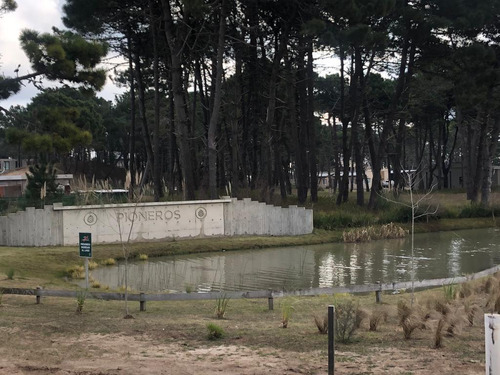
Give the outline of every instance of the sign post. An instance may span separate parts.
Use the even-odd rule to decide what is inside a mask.
[[[89,287],[89,276],[88,259],[92,257],[92,248],[91,233],[84,233],[80,232],[79,235],[79,256],[85,258],[85,275],[86,289],[90,288]]]

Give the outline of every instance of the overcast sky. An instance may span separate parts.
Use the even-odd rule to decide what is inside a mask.
[[[0,19],[0,73],[9,76],[14,75],[14,71],[20,63],[19,75],[27,74],[32,72],[29,62],[21,48],[19,42],[19,35],[23,29],[31,29],[41,32],[51,32],[53,26],[60,28],[64,28],[61,20],[63,0],[17,0],[18,8],[13,12],[3,15]],[[8,99],[0,102],[1,106],[8,108],[12,105],[26,105],[39,91],[30,84],[26,84],[18,94],[12,96]],[[108,78],[106,85],[102,91],[96,95],[103,97],[108,100],[113,100],[116,94],[120,94],[121,90],[115,87]]]

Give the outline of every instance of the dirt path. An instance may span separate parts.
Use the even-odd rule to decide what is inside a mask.
[[[114,334],[102,335],[87,334],[71,340],[55,335],[46,342],[33,343],[26,339],[26,349],[21,353],[11,353],[8,347],[1,346],[0,374],[47,374],[66,375],[129,374],[176,375],[199,374],[207,375],[222,374],[327,374],[327,365],[325,355],[318,352],[295,353],[261,349],[257,351],[241,346],[235,346],[191,347],[187,344],[163,344],[143,335],[137,337]],[[336,352],[336,374],[455,374],[484,374],[484,364],[470,361],[463,361],[458,358],[446,358],[441,351],[417,349],[410,352],[392,348],[375,350],[364,355],[347,352]],[[45,346],[43,354],[38,360],[30,355],[30,345],[37,347]]]

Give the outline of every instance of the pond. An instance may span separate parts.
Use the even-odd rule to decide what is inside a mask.
[[[152,258],[147,261],[129,261],[129,285],[134,291],[159,292],[262,290],[290,290],[383,282],[410,281],[411,253],[411,238],[375,241],[369,243],[347,244],[343,243],[250,250]],[[419,234],[415,236],[415,267],[417,280],[457,276],[477,272],[500,263],[500,232],[497,228],[453,231]],[[101,267],[91,271],[91,276],[102,284],[116,289],[124,285],[124,263],[109,267]]]

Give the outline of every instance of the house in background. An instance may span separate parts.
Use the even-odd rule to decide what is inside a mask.
[[[7,171],[1,174],[0,175],[0,198],[16,198],[22,196],[26,188],[28,181],[26,175],[29,171],[28,167],[24,167],[18,169]],[[56,174],[56,184],[64,187],[65,191],[69,188],[70,183],[73,178],[73,174]]]
[[[26,160],[21,160],[21,162],[20,163],[17,159],[7,158],[0,158],[0,175],[11,170],[13,170],[19,168],[25,167],[28,165],[27,164]]]

